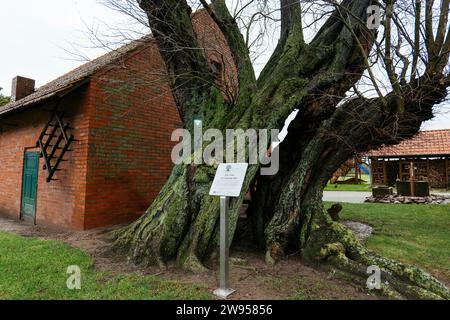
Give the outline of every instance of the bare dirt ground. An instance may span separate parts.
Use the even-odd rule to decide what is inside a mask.
[[[297,257],[291,257],[272,268],[265,264],[263,254],[239,247],[231,250],[231,279],[232,286],[237,292],[230,297],[234,299],[357,299],[378,299],[364,292],[361,288],[335,278],[326,272],[317,270],[307,266]],[[171,265],[165,270],[151,267],[143,268],[127,263],[126,257],[111,251],[111,245],[108,239],[108,233],[114,229],[101,229],[79,232],[55,230],[47,227],[36,226],[23,222],[0,217],[0,231],[5,231],[28,237],[37,237],[42,239],[63,241],[88,253],[94,259],[94,267],[99,270],[120,273],[138,272],[156,275],[169,279],[189,283],[196,283],[205,286],[212,291],[217,287],[217,270],[212,270],[203,274],[196,274],[188,273],[178,269]]]

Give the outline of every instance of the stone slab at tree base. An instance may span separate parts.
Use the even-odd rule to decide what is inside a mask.
[[[376,197],[372,196],[367,198],[364,202],[371,203],[375,203],[396,204],[443,204],[450,203],[450,197],[442,195],[432,195],[424,197],[412,197],[408,196],[390,195],[391,196]]]
[[[355,236],[363,243],[368,239],[373,232],[373,227],[363,223],[354,221],[342,221],[343,226],[344,225],[354,232]]]

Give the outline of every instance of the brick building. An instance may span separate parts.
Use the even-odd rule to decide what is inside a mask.
[[[368,155],[371,163],[372,181],[372,185],[385,185],[394,186],[397,180],[404,181],[409,181],[412,173],[418,181],[429,181],[431,188],[450,188],[450,130],[431,130],[419,132],[414,138],[403,141],[399,144],[394,146],[387,146],[375,151],[371,151]]]
[[[182,125],[167,79],[165,65],[152,38],[148,36],[122,47],[84,65],[35,90],[33,80],[17,76],[13,81],[12,102],[0,108],[0,214],[19,219],[30,220],[37,224],[53,225],[60,228],[81,230],[123,223],[134,220],[142,214],[156,196],[169,175],[172,167],[171,151],[175,142],[171,142],[172,131]],[[234,88],[235,72],[232,58],[223,36],[205,11],[198,11],[193,19],[199,42],[215,71],[220,73],[224,88]]]

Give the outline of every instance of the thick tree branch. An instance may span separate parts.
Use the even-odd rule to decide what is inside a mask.
[[[442,0],[440,11],[439,22],[437,29],[436,36],[436,45],[439,49],[443,46],[444,40],[449,28],[448,24],[449,16],[450,0]]]
[[[297,54],[300,54],[301,48],[306,47],[304,40],[302,25],[302,17],[300,1],[298,0],[280,0],[281,26],[280,38],[276,47],[265,67],[262,71],[258,80],[258,86],[262,88],[270,78],[273,73],[279,68],[279,63],[287,53],[286,50],[292,51],[293,46],[294,50],[298,50]],[[286,45],[290,42],[290,46]]]
[[[407,56],[402,53],[402,36],[399,28],[398,30],[398,37],[397,35],[398,40],[397,44],[395,47],[395,51],[398,58],[402,61],[403,65],[399,79],[399,85],[403,85],[407,83],[406,76],[411,63],[410,62]]]
[[[429,62],[431,57],[435,55],[435,42],[433,28],[433,12],[434,0],[426,0],[425,3],[425,40],[428,53],[429,57]]]
[[[284,42],[288,37],[290,32],[297,32],[299,35],[299,40],[302,41],[304,39],[302,27],[302,20],[301,5],[299,0],[280,0],[281,4],[280,3],[281,11],[281,28],[280,41]]]
[[[172,76],[172,85],[181,117],[186,125],[189,125],[194,115],[200,112],[197,108],[200,108],[191,102],[193,99],[200,98],[210,87],[213,79],[208,67],[206,59],[198,43],[193,27],[191,19],[191,9],[185,0],[138,0],[140,7],[146,12],[153,35],[157,42],[159,50],[165,62],[170,75]]]
[[[392,49],[392,26],[393,4],[393,0],[386,0],[386,10],[385,33],[385,46],[384,61],[389,80],[395,92],[399,95],[401,95],[401,88],[396,74],[393,66]]]
[[[419,57],[421,56],[420,49],[420,44],[421,34],[420,30],[421,24],[421,0],[415,0],[415,14],[414,35],[413,56],[411,72],[411,81],[413,81],[417,78],[418,74],[417,70]]]
[[[219,27],[226,39],[232,53],[234,61],[237,67],[239,84],[240,89],[244,90],[244,88],[255,85],[256,80],[251,60],[250,59],[249,52],[240,30],[235,20],[230,13],[224,0],[212,0],[212,7],[204,0],[200,0],[203,6],[207,11]]]
[[[396,73],[393,65],[392,50],[392,24],[393,6],[394,0],[386,0],[386,7],[385,36],[385,50],[383,58],[385,65],[386,72],[393,89],[396,94],[398,101],[396,105],[398,109],[395,111],[403,112],[404,108],[402,97],[401,87]]]

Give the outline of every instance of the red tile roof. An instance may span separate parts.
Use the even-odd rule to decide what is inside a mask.
[[[403,141],[399,144],[394,146],[385,146],[378,150],[374,150],[368,153],[368,157],[389,157],[412,156],[427,156],[450,155],[450,128],[445,130],[439,130],[421,131],[416,136],[411,139]]]
[[[58,78],[37,89],[34,93],[24,98],[0,107],[0,117],[9,113],[48,99],[58,94],[63,94],[68,92],[77,87],[77,85],[87,80],[97,71],[110,65],[126,55],[136,50],[153,41],[151,36],[145,36],[140,39],[133,41],[101,56],[87,63],[82,65]]]

